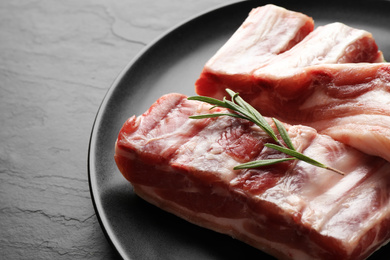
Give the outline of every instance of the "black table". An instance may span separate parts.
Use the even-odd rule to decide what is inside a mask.
[[[109,87],[120,72],[144,47],[173,26],[198,14],[226,2],[222,0],[180,1],[163,0],[99,1],[92,0],[76,1],[0,1],[0,205],[0,259],[115,259],[119,257],[107,241],[98,222],[93,206],[88,183],[87,166],[88,143],[95,116],[101,102]]]

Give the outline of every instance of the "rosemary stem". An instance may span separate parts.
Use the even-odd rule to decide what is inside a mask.
[[[325,169],[335,172],[343,176],[345,175],[345,173],[341,171],[331,167],[327,166],[326,168],[325,166]]]
[[[230,116],[237,117],[251,121],[264,130],[265,133],[274,140],[276,144],[268,143],[265,146],[284,153],[293,157],[293,159],[301,160],[313,165],[335,172],[341,175],[345,175],[344,172],[325,165],[296,151],[285,127],[279,120],[272,118],[279,133],[285,144],[282,143],[278,138],[275,132],[265,118],[255,109],[251,105],[245,101],[236,93],[229,89],[225,89],[231,97],[231,101],[224,99],[221,101],[210,97],[198,96],[190,97],[187,99],[202,101],[213,105],[211,109],[217,107],[224,107],[237,113],[204,114],[206,115],[191,116],[190,118],[197,119],[214,117],[225,116]],[[237,166],[241,169],[246,168],[253,168],[253,166],[258,167],[262,165],[267,165],[281,162],[286,160],[272,160],[266,159],[247,164],[243,164],[242,166]]]

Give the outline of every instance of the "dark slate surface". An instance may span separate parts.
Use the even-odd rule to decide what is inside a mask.
[[[169,29],[197,14],[231,1],[217,0],[114,0],[71,0],[67,1],[39,0],[0,1],[0,259],[118,259],[118,255],[107,240],[99,224],[91,199],[87,171],[87,159],[89,139],[95,116],[106,92],[117,76],[125,67],[144,47]]]
[[[98,222],[91,200],[87,171],[87,156],[90,133],[97,110],[106,92],[118,74],[146,45],[173,26],[197,14],[226,2],[222,0],[203,0],[199,1],[179,0],[127,0],[44,1],[17,0],[13,1],[0,1],[0,227],[0,259],[118,259],[115,251],[107,241]]]

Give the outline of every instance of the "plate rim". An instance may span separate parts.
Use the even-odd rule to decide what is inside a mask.
[[[92,173],[92,169],[94,166],[94,156],[93,152],[96,144],[95,140],[98,129],[97,127],[102,119],[102,113],[117,86],[120,84],[124,77],[128,72],[146,53],[163,39],[173,33],[193,20],[198,19],[220,9],[245,2],[256,2],[251,0],[236,0],[221,4],[198,13],[169,28],[163,32],[153,40],[143,47],[126,65],[119,73],[109,87],[104,96],[98,108],[91,128],[91,132],[88,145],[87,158],[87,171],[90,194],[96,217],[103,232],[110,245],[114,248],[117,254],[123,259],[127,259],[126,254],[117,240],[114,233],[109,229],[107,228],[108,224],[106,217],[101,215],[102,213],[99,208],[103,208],[96,193],[96,178]]]

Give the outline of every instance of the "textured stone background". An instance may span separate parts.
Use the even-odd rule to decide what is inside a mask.
[[[57,1],[49,0],[15,0],[0,2],[0,232],[0,259],[117,259],[115,252],[108,243],[99,225],[92,205],[88,183],[87,168],[88,143],[93,122],[100,103],[113,80],[133,57],[147,44],[173,26],[199,13],[227,2],[222,0],[161,0],[157,1],[151,0],[82,0]]]

